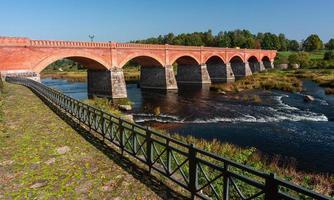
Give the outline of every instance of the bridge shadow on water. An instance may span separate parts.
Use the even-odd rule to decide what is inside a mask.
[[[161,199],[189,199],[189,197],[185,196],[182,192],[172,189],[173,185],[172,184],[168,184],[160,180],[154,175],[144,168],[135,163],[132,159],[130,159],[123,155],[112,147],[107,144],[103,139],[99,137],[95,134],[86,129],[77,121],[56,106],[48,101],[42,96],[33,90],[30,90],[37,96],[56,114],[70,126],[87,141],[111,159],[124,170],[130,174],[136,179],[145,185],[158,195]]]

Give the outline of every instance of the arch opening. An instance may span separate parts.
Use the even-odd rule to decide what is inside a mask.
[[[264,56],[262,59],[263,64],[266,70],[267,69],[272,69],[273,67],[273,65],[268,56]]]
[[[255,56],[251,56],[248,60],[249,65],[252,72],[253,73],[255,73],[261,71],[261,65],[257,58]]]
[[[232,82],[234,80],[234,76],[232,71],[228,69],[228,68],[225,62],[218,56],[211,56],[206,62],[207,69],[212,83],[220,83],[231,82],[231,79],[233,79]]]
[[[139,83],[140,87],[144,89],[146,88],[153,89],[176,89],[176,83],[174,74],[171,67],[163,66],[160,61],[150,56],[138,56],[132,58],[122,67],[125,75],[126,82],[130,84],[133,83]]]
[[[190,84],[201,85],[204,83],[211,83],[211,81],[209,75],[207,71],[206,66],[201,65],[195,58],[185,55],[187,56],[182,56],[176,59],[173,64],[173,67],[176,73],[176,78],[178,86],[179,85],[186,85]]]
[[[51,57],[46,59],[40,63],[40,69],[44,69],[41,72],[42,77],[46,78],[46,77],[58,79],[65,79],[70,81],[79,82],[87,82],[87,91],[88,99],[95,96],[99,97],[118,98],[126,98],[126,91],[123,74],[118,72],[117,69],[109,70],[108,65],[102,61],[96,60],[92,58],[81,56],[68,56],[66,57]],[[114,78],[118,80],[117,82],[113,82]],[[47,67],[42,66],[47,63]],[[86,98],[82,96],[81,98]]]
[[[246,63],[244,63],[242,59],[238,56],[234,56],[230,61],[231,67],[234,74],[236,80],[240,79],[246,76]]]

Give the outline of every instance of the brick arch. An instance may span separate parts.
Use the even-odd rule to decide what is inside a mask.
[[[185,57],[189,57],[195,60],[198,65],[200,65],[200,59],[195,56],[195,55],[188,53],[184,53],[180,54],[177,54],[177,55],[170,58],[170,64],[172,65],[180,58]]]
[[[231,56],[230,57],[228,61],[229,62],[231,62],[232,59],[238,57],[243,61],[241,62],[245,62],[244,57],[240,54],[234,54]]]
[[[259,55],[251,54],[246,54],[246,61],[248,61],[251,57],[255,57],[258,61],[261,61],[261,57]]]
[[[208,56],[204,59],[204,63],[207,63],[211,58],[216,57],[220,58],[226,65],[226,59],[220,55],[218,54],[212,54]]]
[[[34,71],[38,73],[39,73],[49,65],[59,60],[67,58],[80,63],[84,65],[85,67],[93,69],[104,69],[106,70],[111,68],[110,64],[100,57],[85,53],[71,54],[66,54],[59,54],[48,56],[45,57],[38,62],[32,69]]]
[[[251,58],[255,58],[256,60],[256,62],[260,62],[262,60],[260,59],[256,56],[254,55],[250,55],[247,59],[248,62]]]
[[[141,57],[146,57],[152,59],[153,64],[158,64],[162,66],[164,66],[164,63],[162,58],[157,55],[152,53],[147,53],[137,52],[135,53],[134,53],[127,55],[124,59],[119,62],[118,67],[123,68],[125,64],[134,59]]]
[[[268,59],[268,61],[271,61],[270,57],[266,55],[264,55],[261,57],[261,61],[265,61],[263,60]]]
[[[232,55],[228,58],[228,62],[231,62],[232,59],[236,57],[238,57],[244,62],[245,62],[244,57],[242,54],[237,53]]]

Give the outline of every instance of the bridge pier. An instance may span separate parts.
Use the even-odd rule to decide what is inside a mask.
[[[271,61],[262,61],[264,66],[264,69],[274,69],[274,63]]]
[[[173,69],[173,66],[167,66],[163,67],[157,66],[142,66],[141,68],[140,83],[140,87],[146,89],[154,89],[173,90],[178,89]]]
[[[264,71],[266,69],[263,62],[261,60],[259,63],[260,71]]]
[[[207,64],[208,72],[210,76],[212,83],[227,83],[234,82],[235,80],[234,74],[232,70],[231,65],[230,63],[225,64],[223,63],[219,63],[215,64]]]
[[[249,62],[249,65],[252,73],[255,73],[261,71],[261,63],[259,62]]]
[[[96,96],[101,97],[122,98],[126,98],[127,96],[126,86],[124,77],[123,70],[115,67],[110,70],[87,70],[88,97]]]
[[[179,65],[177,68],[177,83],[182,84],[209,84],[211,83],[211,79],[208,72],[207,65],[205,64],[201,64],[203,65]]]
[[[239,62],[241,63],[237,62],[239,63],[231,63],[231,66],[236,80],[240,79],[244,77],[252,75],[252,72],[250,67],[249,62]]]

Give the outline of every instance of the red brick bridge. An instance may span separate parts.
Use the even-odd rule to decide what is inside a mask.
[[[31,76],[38,80],[40,72],[50,64],[54,62],[65,58],[70,59],[83,65],[88,68],[88,91],[89,95],[108,96],[115,98],[123,98],[127,96],[126,87],[122,67],[131,60],[141,65],[141,78],[140,82],[141,88],[170,89],[177,89],[177,85],[183,83],[192,84],[196,84],[224,82],[230,82],[242,77],[248,76],[255,72],[274,67],[273,62],[277,51],[253,49],[241,49],[185,46],[141,44],[106,42],[84,42],[64,41],[32,40],[28,38],[0,37],[0,71],[3,76]],[[177,66],[176,77],[172,66]]]

